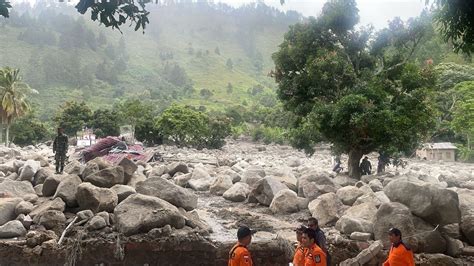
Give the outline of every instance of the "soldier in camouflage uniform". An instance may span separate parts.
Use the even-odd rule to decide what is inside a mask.
[[[53,153],[55,153],[56,169],[56,173],[58,174],[62,174],[64,167],[66,156],[68,149],[68,138],[64,133],[64,132],[63,128],[58,128],[58,134],[55,139],[53,145]]]

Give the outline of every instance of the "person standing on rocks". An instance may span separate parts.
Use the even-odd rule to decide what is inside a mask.
[[[366,155],[365,157],[362,161],[360,165],[360,170],[361,168],[362,175],[369,175],[371,174],[372,166]]]
[[[302,225],[295,229],[297,242],[298,242],[292,264],[294,265],[292,266],[304,266],[305,264],[305,257],[307,252],[307,248],[302,244],[302,236],[303,232],[307,229],[307,227],[303,225]]]
[[[68,149],[68,138],[64,133],[64,129],[60,127],[57,131],[58,133],[53,143],[53,153],[55,153],[56,174],[62,174],[64,167],[66,156]]]
[[[331,256],[330,255],[327,248],[326,242],[326,238],[324,232],[319,228],[319,224],[317,219],[313,217],[312,217],[308,219],[308,228],[309,228],[315,231],[316,235],[316,244],[323,250],[326,255],[326,257],[328,264],[326,265],[330,265]]]
[[[229,253],[229,257],[228,266],[252,266],[253,264],[252,260],[251,255],[247,247],[251,242],[253,232],[249,228],[245,226],[241,226],[237,232],[238,243],[234,245]]]
[[[316,244],[316,237],[317,239],[316,233],[313,229],[309,228],[308,228],[303,232],[302,237],[302,242],[303,246],[307,248],[307,253],[306,251],[304,266],[324,266],[328,265],[326,255],[324,251]]]
[[[413,253],[411,249],[402,241],[402,234],[400,230],[396,228],[391,228],[389,231],[389,238],[392,245],[389,254],[388,259],[384,262],[383,266],[413,266],[415,265]]]

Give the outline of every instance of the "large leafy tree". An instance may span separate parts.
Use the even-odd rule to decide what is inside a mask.
[[[9,133],[10,127],[14,120],[25,115],[30,110],[30,106],[27,100],[27,94],[34,93],[37,91],[31,89],[27,84],[23,82],[19,74],[19,69],[14,69],[7,67],[0,70],[0,114],[2,125],[2,129],[0,129],[3,133],[3,126],[6,130],[5,145],[9,146]]]
[[[103,109],[99,109],[94,111],[89,124],[94,130],[95,134],[100,138],[108,136],[118,136],[120,133],[120,117],[118,113],[114,110]]]
[[[294,135],[300,139],[292,144],[311,152],[314,142],[323,139],[331,141],[336,152],[343,152],[349,155],[349,174],[356,178],[360,177],[359,161],[363,155],[375,151],[390,153],[412,150],[432,126],[432,111],[427,101],[428,87],[433,85],[433,77],[430,65],[423,68],[413,63],[411,58],[418,45],[422,40],[425,27],[423,19],[415,19],[405,23],[398,18],[391,22],[389,28],[374,34],[371,28],[354,29],[359,19],[355,0],[330,0],[323,8],[322,15],[317,19],[311,19],[305,23],[292,26],[286,35],[279,51],[273,55],[275,66],[274,76],[278,84],[278,95],[287,109],[293,111],[299,118],[295,125]]]
[[[90,123],[92,116],[92,112],[85,102],[68,101],[63,105],[60,108],[54,119],[57,124],[64,129],[64,132],[69,135],[77,136],[77,132]]]
[[[115,104],[114,108],[122,119],[121,123],[130,125],[134,134],[136,133],[136,127],[139,125],[143,125],[144,122],[154,116],[155,109],[153,105],[141,101],[137,99],[128,99],[120,101]]]
[[[464,81],[466,82],[459,83],[454,89],[459,96],[458,102],[457,100],[454,105],[452,125],[456,133],[460,134],[465,137],[466,141],[466,147],[468,151],[472,151],[472,144],[471,142],[474,138],[474,81]]]

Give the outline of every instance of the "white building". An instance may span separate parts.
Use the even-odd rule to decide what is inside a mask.
[[[416,151],[416,154],[418,158],[434,161],[440,161],[438,160],[447,161],[455,161],[455,155],[457,148],[456,146],[449,142],[445,142],[441,143],[428,143],[424,144],[422,148]]]

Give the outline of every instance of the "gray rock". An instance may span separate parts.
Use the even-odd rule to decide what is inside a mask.
[[[0,238],[10,238],[24,236],[27,232],[23,225],[20,221],[14,220],[9,222],[8,222],[0,227]]]
[[[289,189],[283,189],[278,192],[274,197],[270,205],[270,209],[273,213],[277,214],[278,213],[282,214],[298,212],[299,208],[298,207],[298,198],[297,194],[293,191]]]
[[[64,176],[60,175],[53,175],[48,177],[47,177],[43,184],[43,187],[42,192],[43,196],[52,196],[55,194],[56,190]]]
[[[321,172],[322,173],[312,172],[310,173],[306,173],[301,176],[298,180],[298,196],[303,197],[305,196],[303,190],[307,185],[308,184],[313,182],[318,185],[326,185],[334,187],[336,187],[336,186],[329,176],[329,173]]]
[[[287,186],[286,186],[277,180],[271,177],[266,177],[256,182],[249,195],[249,202],[257,203],[257,202],[266,206],[270,205],[275,195],[281,190],[287,189]]]
[[[100,171],[100,167],[99,167],[98,163],[91,161],[89,161],[84,167],[81,174],[82,179],[86,179],[89,176]]]
[[[89,182],[94,185],[98,187],[109,188],[117,184],[124,184],[125,178],[124,174],[124,170],[122,166],[114,166],[99,171],[99,172],[92,174],[88,176],[84,179],[85,182]]]
[[[147,179],[145,175],[139,173],[135,173],[131,178],[127,185],[132,187],[135,188],[138,183],[146,180]]]
[[[365,203],[371,203],[375,205],[377,207],[379,207],[382,203],[376,195],[375,193],[371,192],[361,196],[354,202],[353,206],[358,205]],[[389,199],[388,202],[390,202]]]
[[[249,186],[253,187],[258,181],[263,179],[266,175],[265,171],[262,167],[258,166],[249,166],[247,169],[242,172],[242,177],[241,181],[248,184]]]
[[[412,238],[416,239],[417,245],[412,247],[415,253],[445,253],[447,249],[447,244],[445,239],[442,235],[439,230],[434,230],[435,227],[422,220],[421,218],[414,216],[413,218],[413,222],[415,226],[415,234]]]
[[[166,201],[174,205],[174,206],[181,207],[187,210],[191,210],[197,208],[197,196],[190,191],[178,186],[174,184],[169,181],[159,177],[153,177],[146,180],[137,184],[136,191],[142,194],[157,197]]]
[[[209,190],[212,183],[214,182],[215,178],[214,178],[210,176],[205,178],[195,179],[191,178],[188,182],[189,187],[197,191],[207,191]]]
[[[190,173],[186,173],[188,174],[184,174],[177,176],[174,178],[175,184],[181,187],[187,187],[188,185],[189,180],[191,180],[192,174]]]
[[[347,186],[341,188],[337,190],[336,194],[338,198],[342,201],[343,204],[347,205],[352,206],[357,199],[358,198],[364,194],[365,193],[358,188],[354,186]]]
[[[446,254],[452,257],[459,257],[463,252],[464,245],[461,240],[450,238],[452,237],[446,237]]]
[[[26,235],[26,242],[28,247],[32,248],[42,244],[43,243],[51,240],[57,242],[58,238],[54,232],[55,231],[47,230],[40,230],[36,231],[29,231]]]
[[[193,171],[192,174],[192,179],[196,180],[201,179],[206,179],[210,178],[210,175],[208,171],[205,167],[201,166],[196,166]]]
[[[106,222],[103,217],[99,216],[94,216],[88,223],[86,226],[86,227],[89,231],[93,231],[102,229],[106,227],[107,226]]]
[[[43,213],[38,217],[35,218],[34,221],[38,221],[38,225],[42,225],[47,229],[56,229],[60,228],[64,226],[66,222],[66,218],[63,212],[55,210],[48,210]]]
[[[421,259],[419,260],[424,262],[419,265],[424,266],[443,266],[447,265],[452,266],[462,266],[466,265],[456,259],[443,254],[420,254],[419,258]]]
[[[356,232],[373,233],[373,221],[377,212],[377,207],[372,203],[364,203],[359,205],[355,205],[344,212],[344,215],[337,221],[336,225],[336,229],[345,234],[350,234]]]
[[[381,182],[377,179],[375,179],[369,182],[369,187],[375,192],[381,191],[383,190],[383,186]]]
[[[343,215],[344,209],[343,204],[336,195],[335,193],[327,193],[320,196],[314,200],[309,203],[308,208],[311,213],[312,217],[318,218],[319,226],[323,226],[334,223]]]
[[[124,173],[124,182],[125,184],[129,182],[133,174],[134,174],[138,167],[135,163],[126,157],[125,157],[119,162],[119,166],[122,166]]]
[[[297,185],[298,181],[294,174],[293,173],[292,169],[287,167],[280,167],[278,168],[273,169],[266,174],[273,177],[277,180],[284,184],[290,189],[296,192],[297,192]]]
[[[65,166],[64,171],[67,174],[71,174],[80,175],[83,169],[83,168],[82,164],[78,161],[77,160],[73,160]]]
[[[43,184],[45,180],[49,177],[54,175],[54,171],[49,168],[40,168],[36,173],[33,180],[33,183],[36,187],[36,185]]]
[[[449,224],[441,227],[440,230],[443,235],[448,236],[455,239],[460,239],[461,237],[461,233],[459,224]]]
[[[36,195],[40,197],[43,197],[42,191],[43,187],[43,184],[38,184],[40,185],[36,185],[34,188]]]
[[[328,193],[336,193],[337,189],[335,186],[329,185],[319,185],[314,182],[310,182],[312,183],[307,183],[302,189],[304,197],[310,200],[311,201],[315,199],[321,195]]]
[[[25,201],[21,201],[23,202],[18,203],[15,208],[15,214],[18,215],[22,214],[26,215],[30,213],[34,208],[34,206],[32,203]]]
[[[438,224],[443,225],[453,223],[460,223],[461,213],[459,207],[458,193],[447,189],[442,189],[436,186],[429,184],[421,184],[407,181],[406,179],[400,178],[389,183],[384,189],[385,193],[391,201],[399,202],[409,207],[410,210],[416,215],[434,225]]]
[[[107,188],[100,188],[93,185],[90,183],[86,182],[79,185],[77,191],[76,195],[76,199],[79,205],[82,210],[86,210],[88,209],[96,213],[103,211],[112,212],[115,207],[118,203],[118,197],[116,193],[112,190]]]
[[[16,215],[15,211],[16,207],[23,200],[20,198],[0,198],[0,226],[10,221],[15,219]]]
[[[32,218],[28,215],[21,214],[15,219],[21,222],[25,228],[25,229],[29,230],[33,222]]]
[[[111,218],[109,217],[113,216],[113,214],[106,212],[100,212],[99,214],[98,212],[96,216],[102,217],[106,223],[106,224],[108,227],[111,223]]]
[[[382,204],[377,211],[374,222],[374,236],[376,240],[388,241],[387,236],[387,232],[390,228],[395,227],[401,230],[405,236],[413,235],[415,232],[415,227],[413,221],[413,217],[408,207],[400,203],[396,202],[391,202]]]
[[[58,197],[62,199],[66,204],[67,207],[76,207],[78,206],[76,198],[77,188],[82,182],[81,178],[77,175],[70,175],[63,178],[57,187],[56,191],[53,197],[55,198]]]
[[[78,217],[78,221],[82,221],[92,219],[90,218],[94,217],[94,213],[90,210],[85,210],[77,212],[76,216]]]
[[[154,228],[157,228],[169,225],[175,228],[180,229],[185,226],[185,220],[176,207],[167,202],[156,197],[138,194],[135,194],[130,196],[122,202],[115,208],[114,212],[116,219],[116,224],[118,231],[128,236],[139,233],[145,233]]]
[[[470,245],[474,245],[474,193],[472,190],[464,189],[458,189],[457,191],[459,198],[459,206],[461,213],[461,221],[460,225],[462,233],[465,235]]]
[[[21,169],[19,175],[20,180],[23,181],[28,181],[32,182],[36,173],[40,168],[40,162],[32,160],[27,160]]]
[[[222,195],[229,189],[233,186],[232,179],[230,176],[222,175],[218,177],[217,177],[211,185],[210,188],[210,193],[221,196]]]
[[[129,196],[136,193],[136,190],[132,187],[131,186],[116,184],[118,185],[114,185],[111,189],[112,190],[117,194],[118,198],[118,202],[120,202],[122,201]]]
[[[241,182],[237,182],[229,189],[223,194],[224,199],[235,202],[241,202],[246,200],[250,192],[250,188],[248,184]]]
[[[31,182],[25,181],[12,181],[7,179],[1,183],[0,184],[0,196],[7,197],[20,197],[26,200],[28,198],[32,196],[32,195],[36,195],[35,191],[32,186]]]
[[[51,210],[57,210],[63,212],[65,209],[65,205],[64,201],[60,198],[55,198],[51,200],[47,200],[42,203],[34,208],[29,214],[33,219],[37,216],[40,215],[45,212]]]
[[[168,165],[169,171],[167,172],[171,175],[169,176],[173,176],[178,172],[185,173],[183,174],[189,173],[189,171],[188,167],[185,163],[179,162],[175,163],[174,163],[169,166]]]
[[[354,232],[350,234],[350,239],[360,241],[368,241],[372,239],[372,234],[370,233],[356,232]]]
[[[163,165],[154,166],[151,170],[147,172],[147,176],[148,178],[155,177],[160,177],[163,175],[168,173],[169,171],[168,167],[167,166],[162,164]],[[183,164],[185,168],[186,167],[187,169],[187,166]],[[173,176],[175,174],[174,172]],[[181,167],[183,167],[182,165]]]
[[[239,174],[233,170],[232,169],[228,169],[226,170],[222,173],[222,174],[230,176],[232,178],[232,182],[235,183],[240,182],[242,178],[240,174]]]
[[[287,159],[287,165],[291,167],[297,167],[301,165],[301,161],[300,158],[296,157],[291,157]]]
[[[354,179],[346,175],[344,175],[338,174],[337,176],[332,179],[332,181],[335,185],[344,187],[347,186],[355,186],[358,180],[356,179]]]

